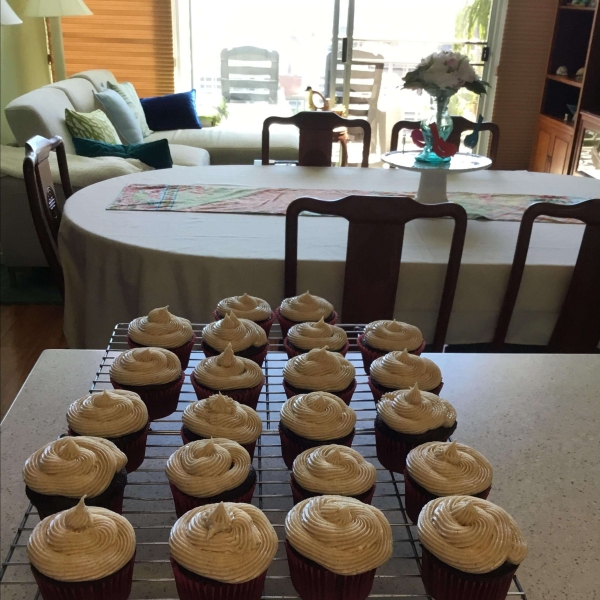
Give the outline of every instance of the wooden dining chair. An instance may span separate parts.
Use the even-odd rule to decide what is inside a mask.
[[[297,126],[300,133],[298,166],[331,166],[332,156],[332,142],[335,129],[346,128],[361,128],[363,132],[363,147],[361,167],[368,167],[368,163],[371,135],[371,127],[367,120],[361,119],[346,119],[332,112],[322,111],[304,111],[290,117],[269,117],[263,122],[262,141],[262,165],[270,165],[269,154],[269,126],[276,124]],[[342,162],[342,166],[347,166],[347,155]]]
[[[451,217],[455,222],[445,280],[432,348],[437,352],[443,351],[459,273],[467,224],[467,213],[462,206],[452,203],[424,205],[408,197],[349,196],[335,201],[324,201],[306,197],[294,200],[288,207],[286,215],[285,262],[285,297],[295,296],[297,292],[297,268],[298,216],[304,211],[325,215],[344,217],[349,223],[342,308],[342,317],[346,323],[367,323],[375,320],[393,318],[405,227],[406,223],[416,219]]]
[[[578,256],[570,283],[557,321],[546,349],[553,353],[587,353],[596,351],[600,338],[600,199],[593,199],[573,205],[560,205],[544,202],[538,202],[528,207],[523,216],[519,230],[513,263],[491,348],[492,351],[499,351],[503,349],[507,333],[518,295],[527,257],[534,221],[539,215],[580,220],[586,225]]]
[[[73,194],[69,175],[65,149],[62,138],[58,136],[49,139],[39,136],[35,136],[26,142],[23,169],[25,184],[31,212],[38,238],[47,261],[54,275],[61,294],[64,298],[64,277],[58,250],[58,234],[62,216],[62,212],[58,204],[54,185],[50,169],[49,158],[51,151],[56,152],[62,188],[66,200]]]

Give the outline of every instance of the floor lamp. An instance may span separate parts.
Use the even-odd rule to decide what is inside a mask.
[[[0,25],[16,25],[22,23],[22,21],[16,14],[12,9],[6,0],[0,0]]]

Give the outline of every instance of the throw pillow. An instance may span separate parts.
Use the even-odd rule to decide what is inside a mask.
[[[143,138],[151,135],[152,131],[148,126],[144,112],[135,88],[131,82],[115,84],[109,81],[108,84],[108,88],[118,93],[128,105],[134,114],[141,128]]]
[[[119,144],[120,140],[116,130],[104,112],[100,110],[96,110],[90,113],[80,113],[65,108],[65,118],[67,127],[73,137],[92,139],[112,144]]]
[[[190,92],[180,93],[157,97],[145,98],[141,99],[141,103],[145,113],[148,124],[154,131],[162,131],[182,129],[201,129],[202,126],[199,120],[196,108],[196,92],[193,88]]]
[[[113,90],[107,90],[102,92],[94,94],[100,104],[119,134],[121,141],[127,144],[138,144],[143,143],[143,137],[141,128],[133,112],[121,96]]]

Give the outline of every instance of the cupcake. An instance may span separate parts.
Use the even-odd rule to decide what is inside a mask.
[[[207,357],[216,356],[225,351],[230,343],[234,354],[251,360],[262,366],[269,347],[267,336],[263,328],[252,321],[245,319],[239,319],[232,313],[227,315],[222,319],[206,325],[202,332],[202,349]]]
[[[457,425],[455,409],[449,402],[432,393],[421,392],[416,385],[409,390],[401,390],[385,394],[377,404],[377,415],[375,421],[376,456],[383,467],[397,473],[404,473],[407,455],[414,448],[427,442],[436,441],[446,442],[455,430]]]
[[[172,566],[179,598],[185,600],[260,600],[268,569],[278,549],[278,540],[275,530],[262,511],[250,504],[221,502],[192,509],[177,520],[171,531],[169,543]]]
[[[357,385],[354,366],[338,352],[331,352],[326,348],[311,350],[307,353],[299,355],[288,360],[283,370],[283,387],[288,398],[300,394],[316,391],[330,392],[342,399],[346,404],[350,404],[351,399]]]
[[[135,532],[132,526],[124,517],[104,508],[85,506],[83,496],[74,507],[45,518],[34,527],[27,544],[27,553],[35,579],[44,600],[92,600],[96,599],[127,600],[131,592],[136,546]]]
[[[244,293],[242,296],[235,296],[224,299],[219,302],[213,314],[215,320],[220,320],[229,314],[233,314],[240,319],[246,319],[254,322],[262,328],[268,337],[275,318],[275,314],[267,302],[259,298]]]
[[[289,298],[283,300],[280,307],[276,309],[275,314],[280,324],[283,337],[287,336],[289,329],[293,326],[299,323],[310,322],[316,322],[323,318],[326,323],[334,325],[337,321],[338,315],[334,310],[333,305],[326,300],[320,297],[311,295],[308,291],[303,294]]]
[[[147,437],[149,428],[148,413],[146,406],[137,393],[126,390],[104,390],[99,393],[89,394],[73,402],[69,407],[67,413],[68,431],[70,436],[93,436],[107,439],[117,446],[127,457],[126,469],[128,473],[136,470],[144,461]]]
[[[318,322],[307,322],[292,326],[284,340],[284,347],[289,358],[305,353],[316,348],[326,348],[330,351],[334,352],[338,352],[345,356],[349,348],[349,344],[346,333],[342,328],[326,323],[322,317]]]
[[[358,336],[357,345],[362,355],[365,372],[368,374],[372,362],[390,352],[406,350],[411,354],[420,355],[424,349],[426,344],[419,328],[412,325],[394,320],[378,320],[366,325],[364,333]]]
[[[377,568],[392,558],[393,544],[391,527],[381,511],[354,498],[326,495],[303,500],[291,509],[285,520],[286,550],[292,583],[302,600],[365,600],[371,592]]]
[[[421,390],[435,394],[439,394],[443,386],[441,370],[434,362],[426,358],[409,354],[406,350],[391,352],[373,361],[370,367],[370,373],[368,382],[376,403],[385,393],[397,390],[405,390],[417,385]]]
[[[103,438],[83,436],[73,437],[68,436],[49,443],[32,454],[25,463],[23,471],[23,478],[26,485],[26,495],[36,508],[41,519],[76,506],[83,495],[88,505],[102,507],[120,514],[122,510],[124,488],[127,483],[127,474],[125,467],[128,461],[126,455],[111,442]]]
[[[486,500],[467,496],[448,496],[436,499],[428,503],[421,512],[418,521],[418,534],[422,549],[422,577],[426,592],[437,600],[505,600],[516,570],[527,554],[527,545],[514,519],[503,509]]]
[[[253,496],[256,480],[256,472],[252,466],[249,453],[239,443],[223,438],[194,441],[179,448],[169,457],[166,466],[166,473],[174,500],[177,517],[196,507],[219,502],[250,502]]]
[[[218,393],[206,399],[199,400],[189,404],[183,412],[181,434],[184,444],[195,441],[211,438],[223,438],[235,441],[248,451],[251,460],[253,459],[256,442],[262,432],[262,420],[256,411],[249,407],[241,404],[227,396]]]
[[[443,496],[465,495],[486,499],[491,489],[493,470],[489,462],[482,454],[470,447],[454,442],[429,442],[421,445],[410,451],[406,459],[405,482],[405,493],[406,511],[410,519],[416,524],[421,509],[430,501]]]
[[[371,503],[375,490],[375,483],[377,476],[376,468],[353,449],[342,445],[330,444],[306,450],[296,457],[293,463],[291,479],[291,486],[294,504],[311,497],[323,495],[335,495],[352,497],[367,504]]]
[[[350,447],[355,433],[356,413],[343,402],[338,396],[325,392],[312,392],[307,394],[301,394],[288,399],[281,408],[279,430],[283,459],[288,469],[292,469],[295,458],[305,450],[319,446],[331,444],[337,444]]]
[[[150,421],[166,417],[173,413],[177,408],[180,392],[184,381],[185,375],[178,357],[168,350],[160,348],[135,348],[121,354],[114,359],[109,371],[110,381],[114,388],[127,390],[137,393],[146,405]]]
[[[167,306],[151,310],[147,316],[136,318],[129,324],[127,337],[127,341],[130,348],[145,347],[157,347],[167,349],[174,353],[179,359],[183,370],[187,369],[191,353],[196,340],[196,335],[193,331],[191,323],[186,319],[170,314]]]
[[[203,399],[213,395],[219,391],[224,392],[233,399],[254,409],[256,408],[265,380],[261,367],[251,360],[247,358],[235,356],[232,345],[228,343],[223,353],[217,356],[207,358],[199,362],[190,378],[193,387],[198,399]]]

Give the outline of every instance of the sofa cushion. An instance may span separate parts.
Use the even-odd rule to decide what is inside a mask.
[[[76,111],[86,113],[91,112],[99,107],[95,103],[94,93],[95,89],[91,83],[84,79],[67,79],[49,85],[44,87],[58,89],[64,92]]]
[[[119,144],[120,140],[116,130],[105,113],[100,110],[97,110],[90,113],[79,113],[69,109],[65,109],[65,119],[69,130],[72,136],[82,138],[101,141],[111,144]]]
[[[97,92],[107,89],[109,83],[117,84],[117,80],[111,71],[103,69],[96,69],[94,70],[89,70],[77,73],[71,76],[70,79],[76,79],[80,78],[89,81],[93,86]]]
[[[130,158],[137,159],[155,169],[161,169],[172,168],[173,163],[167,140],[158,140],[146,143],[122,145],[120,144],[111,144],[95,140],[73,137],[75,148],[78,155],[94,158],[108,156],[118,157],[126,159]]]
[[[155,131],[164,131],[180,129],[201,129],[202,126],[199,120],[196,108],[196,89],[187,92],[179,93],[141,99],[140,101],[150,128]]]
[[[152,132],[148,125],[144,110],[141,103],[134,86],[131,82],[117,83],[108,82],[109,89],[114,91],[120,95],[130,108],[139,124],[144,137],[151,134]]]
[[[169,146],[174,166],[188,167],[205,166],[209,166],[211,162],[209,153],[204,149],[192,147],[193,146],[180,145],[169,143]]]
[[[104,111],[117,131],[121,140],[125,144],[139,144],[143,143],[143,134],[139,123],[131,109],[120,95],[116,91],[108,89],[102,92],[93,92],[96,98]]]

